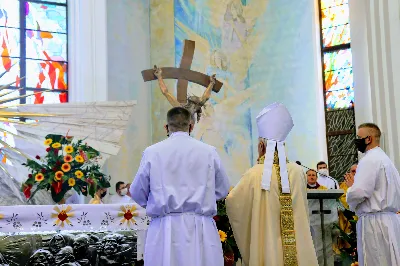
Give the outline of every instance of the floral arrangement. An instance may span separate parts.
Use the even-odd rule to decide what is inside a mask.
[[[100,166],[97,162],[101,155],[98,151],[79,140],[76,142],[73,141],[73,137],[58,135],[46,135],[44,143],[47,147],[44,159],[37,155],[35,160],[28,159],[23,165],[27,167],[30,171],[28,178],[22,186],[22,191],[28,199],[32,198],[37,191],[45,189],[51,191],[52,198],[56,203],[60,203],[64,198],[66,192],[73,189],[79,193],[85,195],[89,194],[93,197],[99,187],[104,188],[110,187],[109,178],[100,171]],[[35,188],[35,192],[31,193],[32,188]]]
[[[223,247],[223,251],[224,255],[225,265],[233,265],[234,262],[238,261],[241,257],[240,253],[235,240],[231,226],[229,222],[229,219],[226,212],[225,200],[217,201],[217,215],[214,217]]]
[[[343,230],[339,224],[334,224],[335,227],[339,229],[340,233],[339,238],[340,240],[344,241],[345,245],[340,248],[340,255],[342,260],[354,266],[358,265],[357,246],[356,224],[358,219],[354,212],[344,209],[342,212],[344,217],[350,224],[350,230]]]

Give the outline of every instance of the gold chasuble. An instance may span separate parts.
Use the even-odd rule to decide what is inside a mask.
[[[290,194],[282,192],[281,179],[277,152],[275,152],[270,186],[270,190],[262,190],[261,183],[264,169],[263,160],[245,173],[238,184],[229,194],[226,199],[226,210],[245,266],[318,266],[317,259],[311,236],[308,212],[306,177],[300,166],[294,163],[286,163],[290,187]]]

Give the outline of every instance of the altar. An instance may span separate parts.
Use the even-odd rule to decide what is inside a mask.
[[[0,206],[0,265],[53,265],[63,263],[71,263],[67,265],[134,265],[143,258],[145,235],[149,221],[145,214],[145,210],[134,204],[112,204],[90,205],[42,205]]]

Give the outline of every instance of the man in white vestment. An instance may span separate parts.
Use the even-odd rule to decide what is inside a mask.
[[[317,182],[328,189],[339,189],[339,185],[337,181],[333,178],[329,176],[329,171],[326,163],[322,161],[317,164],[318,177]]]
[[[134,203],[131,197],[126,194],[128,194],[128,190],[127,186],[124,182],[120,181],[119,180],[116,184],[116,194],[112,195],[109,200],[109,203],[112,204],[117,204],[122,203],[120,204],[130,203]]]
[[[347,194],[347,202],[350,206],[350,210],[355,211],[359,218],[357,224],[357,248],[359,265],[372,266],[396,266],[400,265],[400,220],[396,213],[400,208],[400,177],[398,172],[391,160],[379,146],[381,134],[379,127],[371,123],[366,123],[359,126],[357,135],[356,144],[359,151],[366,154],[359,162],[355,176],[346,176],[346,183],[348,187]]]
[[[288,110],[281,104],[275,103],[263,109],[256,119],[259,136],[258,150],[259,154],[258,164],[247,171],[226,198],[226,209],[235,238],[237,244],[243,259],[244,265],[249,266],[289,266],[293,265],[306,266],[314,266],[318,265],[310,230],[307,199],[306,178],[302,168],[295,163],[288,163],[286,159],[284,141],[294,125]]]
[[[135,178],[130,188],[131,196],[136,202],[147,210],[147,214],[152,219],[148,229],[145,247],[144,262],[146,266],[224,266],[221,241],[213,217],[217,212],[216,201],[224,198],[228,194],[230,186],[229,181],[215,148],[189,137],[193,127],[190,122],[190,112],[182,107],[175,107],[168,112],[166,130],[170,138],[149,147],[144,151],[141,163]]]

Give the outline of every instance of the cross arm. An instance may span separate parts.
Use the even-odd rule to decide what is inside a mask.
[[[209,76],[199,72],[188,69],[177,68],[173,67],[166,67],[162,68],[161,67],[163,79],[183,79],[200,85],[206,87],[210,84],[210,78]],[[154,74],[154,69],[148,69],[142,71],[143,79],[145,82],[155,80],[158,78]],[[212,90],[217,93],[219,92],[223,85],[223,83],[217,80]]]

